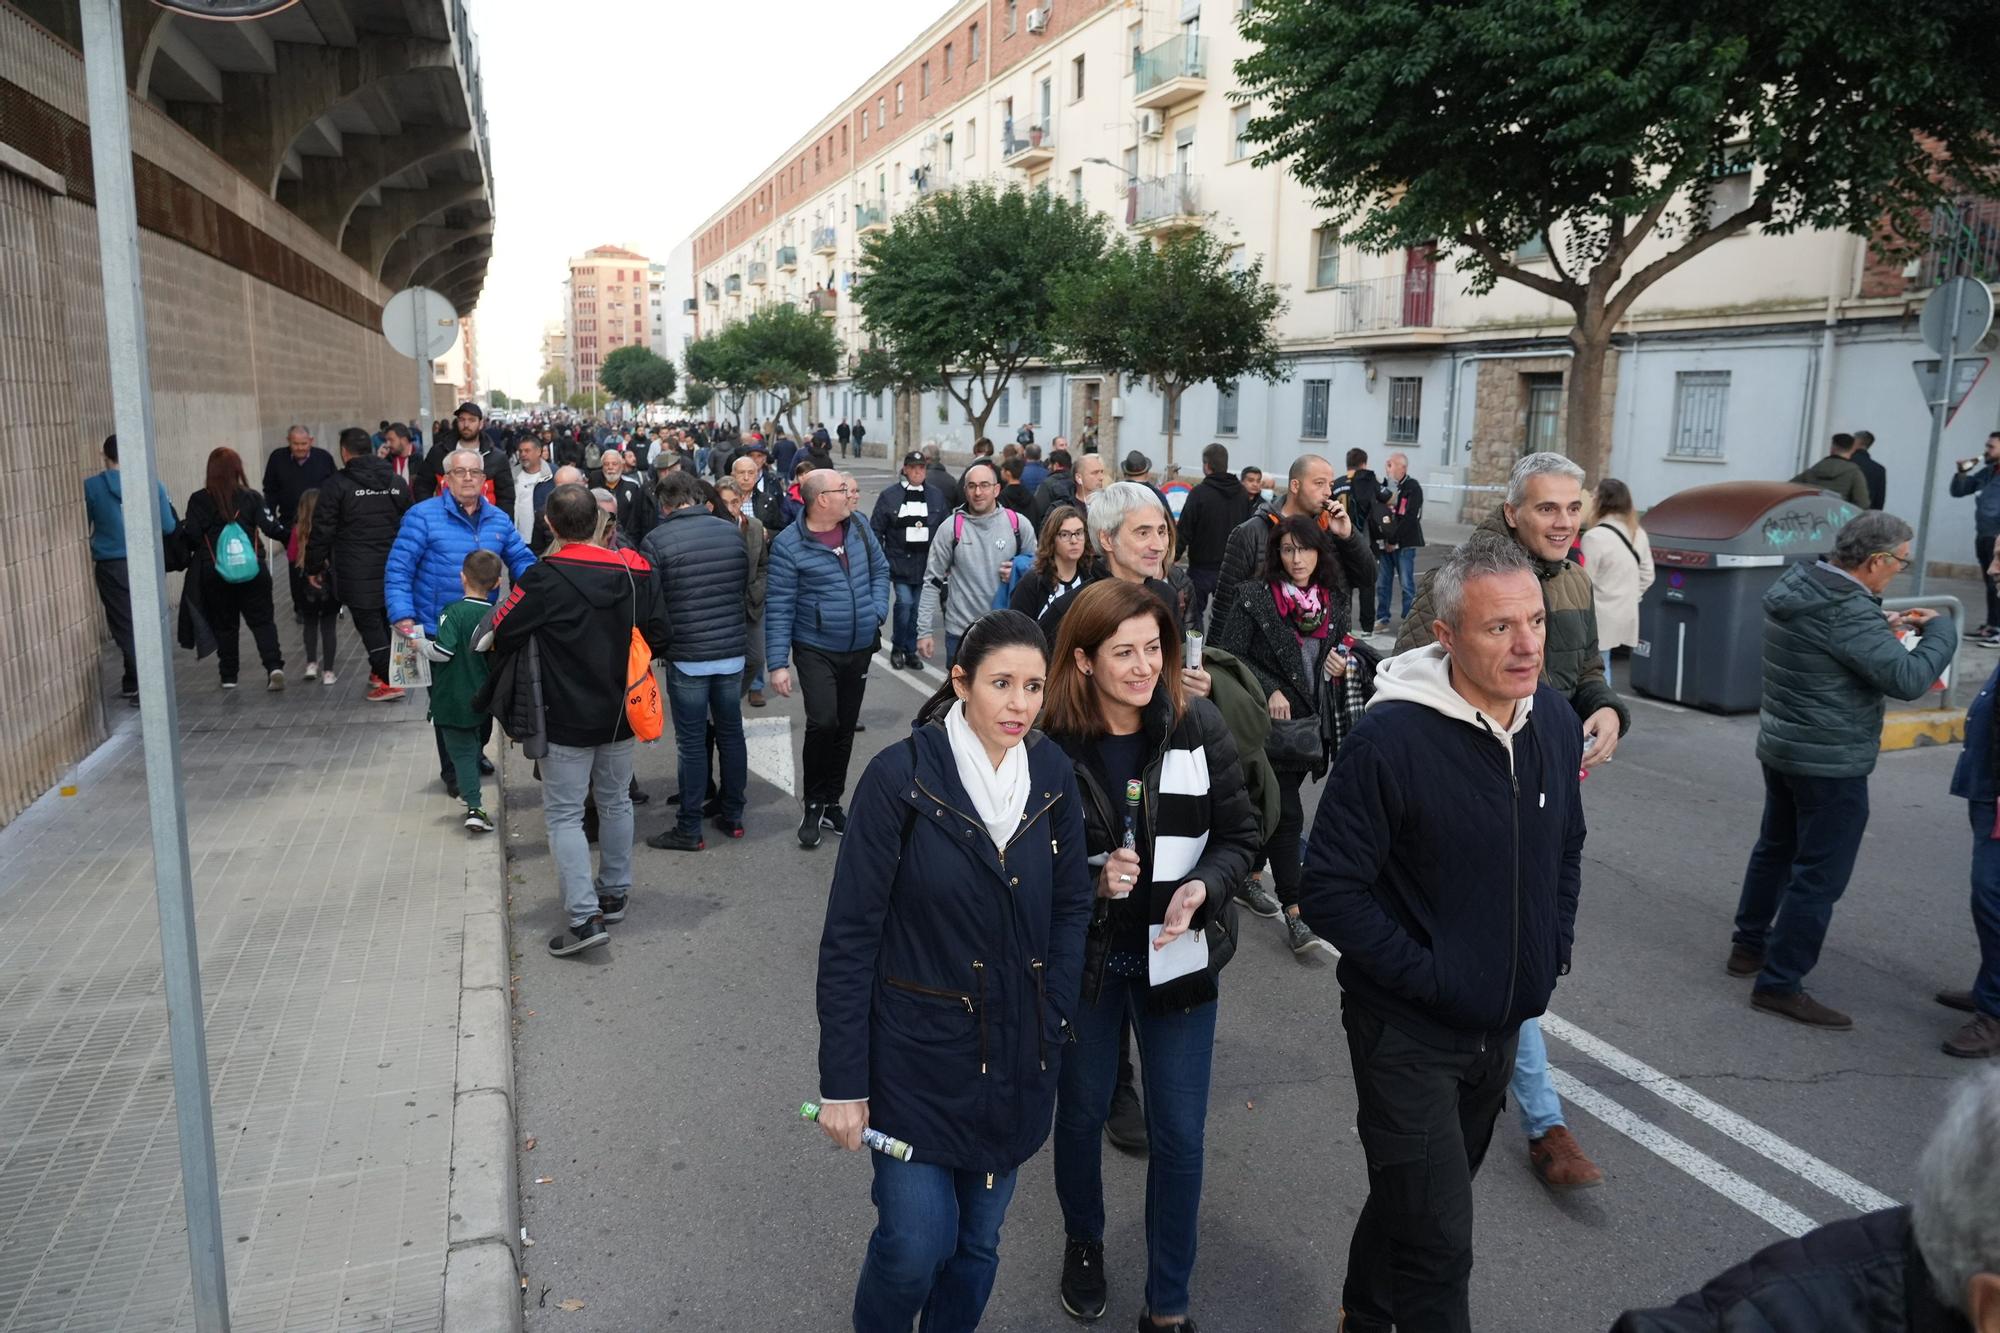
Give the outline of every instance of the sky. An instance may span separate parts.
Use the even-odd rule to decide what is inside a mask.
[[[539,344],[544,323],[560,317],[560,288],[569,258],[603,243],[627,245],[660,263],[715,210],[950,6],[948,0],[858,0],[845,6],[805,0],[564,0],[554,6],[515,0],[471,0],[491,143],[496,209],[495,247],[477,312],[481,387],[532,398],[541,371]]]

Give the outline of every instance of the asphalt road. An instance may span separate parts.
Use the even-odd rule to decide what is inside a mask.
[[[1602,1189],[1554,1199],[1534,1180],[1510,1109],[1478,1183],[1473,1313],[1482,1331],[1603,1330],[1626,1306],[1664,1302],[1786,1233],[1908,1196],[1916,1156],[1961,1065],[1936,1049],[1958,1018],[1930,1001],[1935,988],[1969,984],[1977,958],[1967,912],[1969,837],[1962,807],[1945,794],[1955,748],[1886,755],[1874,779],[1872,827],[1811,987],[1858,1020],[1850,1034],[1812,1032],[1748,1008],[1748,984],[1724,975],[1730,917],[1762,801],[1752,719],[1711,717],[1638,701],[1632,737],[1585,785],[1590,830],[1574,966],[1553,1000],[1550,1044],[1575,1133],[1609,1175]],[[842,1328],[872,1217],[866,1161],[834,1150],[795,1110],[815,1089],[814,956],[837,840],[806,852],[793,839],[798,807],[787,792],[804,723],[796,699],[755,711],[748,837],[695,855],[637,849],[637,889],[610,946],[571,961],[548,957],[541,943],[561,925],[536,788],[518,761],[508,768],[509,844],[516,949],[519,1124],[536,1145],[520,1157],[531,1331]],[[1330,1330],[1365,1176],[1331,965],[1294,962],[1275,924],[1246,916],[1246,940],[1222,983],[1194,1312],[1205,1330]],[[1027,1331],[1070,1327],[1055,1298],[1063,1238],[1046,1152],[1025,1166],[1003,1237],[1001,1270],[984,1328]],[[1143,1164],[1107,1148],[1109,1328],[1132,1326],[1143,1282]],[[899,736],[937,675],[888,671],[884,658],[869,687],[854,769]],[[662,827],[674,782],[671,741],[641,750],[641,837]],[[888,475],[880,463],[862,473],[870,497]]]

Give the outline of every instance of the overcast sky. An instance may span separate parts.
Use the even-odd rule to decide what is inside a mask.
[[[659,262],[708,215],[947,8],[949,0],[860,0],[844,5],[818,0],[561,0],[556,5],[512,0],[473,0],[497,197],[495,247],[478,311],[481,386],[532,397],[540,373],[539,340],[544,322],[560,317],[560,287],[569,257],[603,243],[627,244]]]

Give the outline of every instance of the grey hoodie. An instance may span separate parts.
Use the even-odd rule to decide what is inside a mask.
[[[1037,548],[1033,521],[1013,510],[998,507],[985,516],[974,516],[962,509],[955,510],[933,532],[919,606],[916,631],[919,638],[935,636],[940,630],[948,636],[960,636],[992,607],[1002,568],[1007,568],[1017,554],[1033,554]],[[940,615],[940,587],[944,603]]]

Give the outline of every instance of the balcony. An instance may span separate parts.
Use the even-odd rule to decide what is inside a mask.
[[[1426,268],[1409,273],[1339,284],[1326,290],[1334,297],[1332,333],[1338,336],[1428,328],[1434,323],[1434,270]]]
[[[812,237],[812,249],[817,256],[834,256],[837,251],[837,232],[835,227],[815,227]]]
[[[798,263],[798,252],[796,246],[783,246],[778,249],[776,255],[776,267],[783,272],[792,272],[796,270]]]
[[[1003,165],[1010,167],[1028,169],[1044,166],[1053,160],[1055,153],[1051,126],[1044,121],[1027,126],[1025,139],[1014,138],[1010,121],[1005,134],[1003,145]]]
[[[829,288],[820,288],[812,291],[809,295],[810,306],[818,313],[830,317],[837,316],[837,292]]]
[[[885,201],[878,199],[869,202],[859,203],[855,206],[857,235],[864,236],[877,232],[886,231],[889,225],[888,211]]]
[[[768,282],[768,264],[764,261],[752,261],[747,265],[748,280],[753,286],[765,286]]]
[[[719,290],[715,284],[704,282],[703,289],[705,300],[711,304],[719,303],[720,295]]]
[[[729,274],[724,279],[723,287],[725,295],[733,297],[740,297],[743,289],[743,283],[741,274]]]
[[[1929,247],[1918,262],[1912,284],[1919,289],[1934,288],[1957,276],[1971,277],[1990,284],[2000,284],[2000,200],[1968,198],[1933,210]]]
[[[693,297],[683,299],[682,306],[682,311],[683,315],[693,315],[697,313],[698,303]]]
[[[917,168],[913,173],[913,180],[920,198],[933,197],[949,191],[957,184],[955,174],[950,166],[927,165]]]
[[[1199,228],[1205,220],[1201,204],[1201,177],[1184,174],[1139,179],[1128,190],[1127,224],[1135,230],[1148,235],[1170,234]]]
[[[1136,57],[1134,63],[1134,103],[1137,107],[1165,110],[1199,98],[1206,90],[1205,60],[1206,50],[1201,38],[1183,35],[1175,37]]]

